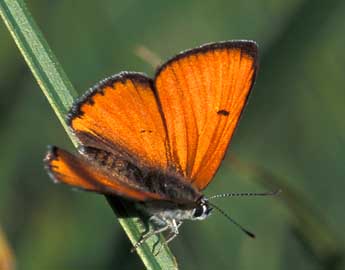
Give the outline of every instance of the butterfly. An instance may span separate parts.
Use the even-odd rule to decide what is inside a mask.
[[[149,215],[149,220],[155,226],[155,230],[141,239],[134,247],[140,246],[149,236],[167,230],[170,234],[166,242],[171,241],[178,233],[178,229],[184,220],[202,220],[209,216],[215,205],[210,203],[202,192],[212,180],[225,154],[253,86],[258,65],[258,50],[255,42],[239,40],[212,43],[188,50],[176,55],[158,68],[153,79],[141,73],[123,72],[105,79],[94,86],[75,102],[67,117],[67,124],[79,142],[78,154],[73,154],[54,146],[50,147],[44,161],[48,173],[54,181],[101,194],[118,196],[136,202],[139,209]],[[254,235],[241,227],[250,237]]]

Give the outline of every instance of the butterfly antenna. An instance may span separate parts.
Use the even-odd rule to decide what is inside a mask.
[[[226,213],[220,208],[214,204],[209,202],[208,202],[210,205],[216,209],[232,223],[240,229],[246,234],[250,237],[253,238],[255,238],[255,235],[251,232],[246,229],[241,225],[238,223],[233,219]]]
[[[222,198],[227,197],[236,197],[253,196],[273,196],[277,195],[282,192],[281,191],[280,189],[277,190],[272,192],[256,193],[231,193],[219,194],[209,197],[208,199]]]

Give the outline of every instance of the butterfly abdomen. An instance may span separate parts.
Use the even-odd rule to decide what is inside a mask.
[[[110,174],[118,177],[123,178],[134,180],[143,178],[143,175],[141,171],[138,167],[134,165],[134,163],[126,160],[120,155],[115,155],[107,151],[91,147],[83,147],[81,152],[86,155],[88,159],[100,166],[104,170],[105,170]]]
[[[197,201],[201,195],[189,182],[171,172],[166,172],[158,168],[140,168],[136,166],[134,161],[127,160],[121,155],[115,155],[106,151],[90,147],[84,147],[81,152],[87,156],[92,161],[99,165],[110,174],[132,186],[139,187],[145,187],[145,191],[157,194],[163,197],[174,201],[193,202]]]

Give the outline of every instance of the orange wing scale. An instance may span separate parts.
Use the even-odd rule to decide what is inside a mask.
[[[52,147],[48,152],[44,161],[47,169],[50,175],[54,180],[56,182],[62,183],[86,190],[111,195],[117,195],[141,201],[156,199],[160,199],[160,196],[156,194],[143,191],[130,186],[121,181],[121,176],[114,177],[98,166],[96,166],[81,156],[77,157],[64,150],[54,147]]]
[[[172,150],[171,154],[174,162],[178,163],[186,178],[193,182],[200,189],[204,189],[211,180],[220,165],[244,107],[255,77],[257,48],[254,42],[226,42],[208,45],[182,53],[169,61],[159,69],[156,76],[155,83],[167,127],[168,141]]]

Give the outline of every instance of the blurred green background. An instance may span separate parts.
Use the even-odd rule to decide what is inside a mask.
[[[256,233],[257,239],[252,241],[217,213],[203,222],[186,222],[179,237],[170,245],[182,269],[342,269],[344,256],[345,126],[345,1],[304,0],[184,1],[106,1],[49,1],[28,1],[28,6],[64,69],[80,94],[101,79],[124,70],[139,71],[152,75],[155,70],[135,52],[138,46],[145,46],[164,60],[180,51],[211,41],[238,39],[253,39],[260,45],[260,68],[256,84],[226,159],[213,182],[206,191],[206,195],[225,192],[260,191],[281,186],[284,193],[278,198],[253,198],[220,200],[218,204],[235,219]],[[42,160],[48,143],[73,149],[72,145],[25,63],[3,23],[0,23],[0,137],[1,141],[0,170],[0,224],[15,255],[17,269],[144,269],[137,255],[130,253],[130,244],[103,196],[73,191],[67,187],[53,184],[43,169]],[[246,169],[230,158],[254,167]]]

